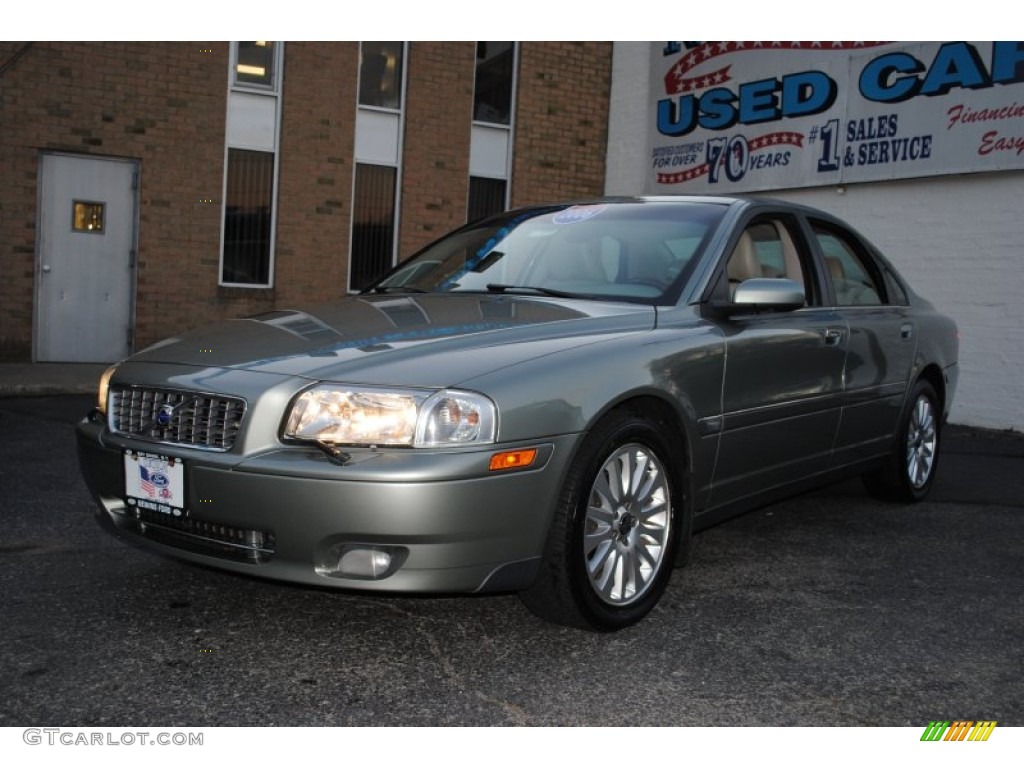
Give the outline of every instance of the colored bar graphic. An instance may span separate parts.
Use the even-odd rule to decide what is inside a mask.
[[[987,741],[992,732],[997,725],[997,721],[979,721],[971,732],[967,739],[970,741]]]
[[[972,721],[954,721],[943,740],[946,741],[961,741],[965,739],[969,728],[974,725]]]
[[[987,741],[997,724],[997,721],[939,721],[930,721],[919,741]]]

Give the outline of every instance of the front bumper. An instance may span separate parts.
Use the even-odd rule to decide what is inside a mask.
[[[517,590],[529,586],[535,577],[566,465],[574,450],[577,435],[558,436],[527,444],[539,448],[537,463],[527,470],[495,473],[487,470],[492,453],[526,445],[521,443],[443,451],[399,450],[354,450],[350,464],[334,465],[320,450],[306,446],[278,446],[249,457],[148,443],[109,432],[101,418],[87,417],[77,425],[78,458],[88,487],[98,502],[97,517],[105,527],[139,544],[184,559],[224,569],[293,582],[338,588],[406,592],[461,592]],[[184,460],[186,503],[179,518],[134,508],[125,501],[124,452],[128,448],[174,456]],[[339,558],[352,551],[387,552],[391,565],[379,574],[354,578],[339,569]]]

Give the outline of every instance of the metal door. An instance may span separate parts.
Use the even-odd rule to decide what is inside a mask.
[[[111,362],[122,358],[131,352],[133,279],[136,215],[137,164],[130,161],[50,154],[41,156],[38,259],[36,274],[36,359],[42,361]]]
[[[809,308],[802,310],[742,318],[723,326],[728,350],[723,395],[723,428],[712,496],[713,504],[725,503],[821,472],[831,467],[831,454],[840,419],[843,394],[843,369],[846,352],[846,322],[833,309]]]

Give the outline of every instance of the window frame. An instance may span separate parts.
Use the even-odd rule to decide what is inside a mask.
[[[277,177],[278,158],[276,152],[271,153],[264,150],[252,150],[240,147],[227,146],[225,153],[224,188],[221,222],[222,223],[220,252],[219,285],[226,287],[257,288],[269,288],[273,286],[276,231]],[[270,192],[271,196],[269,216],[267,266],[267,278],[265,282],[240,282],[226,280],[228,233],[228,196],[230,192],[229,180],[231,172],[231,155],[233,151],[270,156]]]
[[[409,51],[408,41],[359,41],[359,69],[357,74],[356,105],[357,109],[400,115],[404,114],[406,97],[407,74]],[[363,46],[368,42],[398,42],[401,48],[401,63],[398,87],[398,96],[399,104],[397,108],[371,104],[365,104],[361,101],[362,93]]]
[[[392,165],[356,162],[353,171],[353,190],[349,239],[348,293],[358,293],[374,283],[395,266],[395,254],[398,243],[398,229],[399,213],[397,200],[400,195],[400,167]],[[365,284],[356,286],[353,279],[358,276],[354,257],[357,245],[356,238],[357,223],[356,218],[361,206],[358,196],[359,184],[359,171],[361,167],[377,169],[385,169],[393,172],[391,195],[391,215],[389,239],[390,251],[388,262],[380,273],[366,279]]]
[[[231,41],[227,85],[227,106],[230,120],[233,94],[242,94],[244,98],[260,97],[273,100],[273,147],[251,145],[244,141],[231,141],[231,135],[225,134],[222,174],[219,248],[217,282],[218,287],[232,289],[269,290],[275,287],[276,252],[280,183],[280,146],[285,41],[274,41],[274,65],[276,74],[272,86],[236,82],[235,78],[239,41]],[[263,283],[239,283],[225,280],[225,248],[229,163],[231,150],[262,152],[273,156],[272,176],[271,180],[270,241],[267,281]]]
[[[239,43],[245,41],[231,41],[230,46],[229,79],[229,90],[247,92],[267,95],[271,94],[278,95],[281,91],[281,84],[283,77],[283,57],[284,41],[270,41],[274,43],[272,55],[273,65],[272,83],[266,84],[239,82],[237,78],[237,68],[239,57]]]
[[[474,53],[474,84],[472,106],[472,123],[478,125],[505,128],[511,130],[515,123],[516,113],[516,99],[518,84],[519,56],[519,43],[515,41],[508,41],[511,45],[512,61],[511,70],[510,93],[508,113],[508,122],[497,122],[477,118],[477,77],[479,73],[479,66],[477,62],[476,53]],[[502,41],[476,41],[476,47],[482,43]]]
[[[395,171],[391,232],[391,253],[388,267],[378,278],[398,265],[401,235],[402,199],[404,164],[404,152],[410,57],[410,41],[390,41],[400,43],[402,52],[402,64],[399,88],[399,109],[360,104],[360,93],[361,63],[357,76],[355,104],[356,123],[355,152],[352,159],[351,186],[351,198],[345,271],[345,291],[351,295],[360,293],[363,289],[354,287],[353,280],[355,261],[355,237],[357,198],[357,177],[359,165],[365,165],[391,168]],[[380,115],[391,115],[398,119],[398,136],[394,162],[382,162],[378,159],[369,159],[359,153],[359,117],[361,113],[376,113]],[[360,63],[362,58],[363,41],[360,41]]]
[[[754,212],[735,227],[734,234],[716,268],[716,274],[709,283],[710,287],[705,294],[704,301],[728,303],[731,299],[729,287],[728,265],[742,236],[750,228],[764,224],[783,227],[789,236],[799,260],[804,279],[805,305],[800,309],[816,309],[824,307],[831,298],[828,292],[831,287],[823,278],[815,249],[809,244],[806,231],[799,217],[790,211],[761,209]]]
[[[498,131],[507,133],[506,144],[508,148],[503,175],[499,176],[493,173],[473,173],[472,166],[468,175],[466,206],[466,222],[470,222],[470,186],[473,179],[496,181],[503,181],[505,185],[502,213],[511,207],[513,185],[512,174],[514,160],[515,138],[515,130],[517,119],[517,103],[520,60],[521,53],[519,41],[507,41],[511,43],[512,58],[510,88],[509,118],[507,123],[499,123],[476,119],[477,97],[477,81],[478,67],[474,64],[473,98],[470,106],[471,130],[471,159],[473,154],[472,136],[479,132]],[[475,41],[477,46],[488,41]]]
[[[509,191],[510,184],[508,178],[498,178],[474,175],[470,175],[467,193],[467,210],[466,223],[472,223],[503,212],[508,209]],[[473,210],[473,202],[474,198],[473,191],[474,181],[486,183],[488,182],[499,183],[503,186],[501,196],[502,202],[502,206],[499,210],[493,211],[488,211],[476,216]]]
[[[839,223],[821,217],[807,216],[806,221],[809,240],[817,256],[820,271],[832,307],[846,309],[887,307],[893,306],[888,285],[883,268],[870,247],[853,231]],[[834,280],[828,267],[827,256],[819,238],[819,231],[838,240],[850,256],[855,259],[867,278],[872,282],[868,287],[874,290],[879,299],[878,303],[840,303]]]

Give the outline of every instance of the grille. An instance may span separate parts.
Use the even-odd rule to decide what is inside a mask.
[[[231,449],[239,432],[245,410],[245,401],[237,398],[183,391],[129,387],[114,387],[110,394],[110,425],[113,431],[155,441],[217,451],[226,451]]]
[[[132,508],[129,519],[134,518],[137,532],[155,541],[178,548],[227,559],[253,563],[262,563],[272,558],[276,548],[274,532],[242,528],[189,517],[175,517],[153,511]]]

